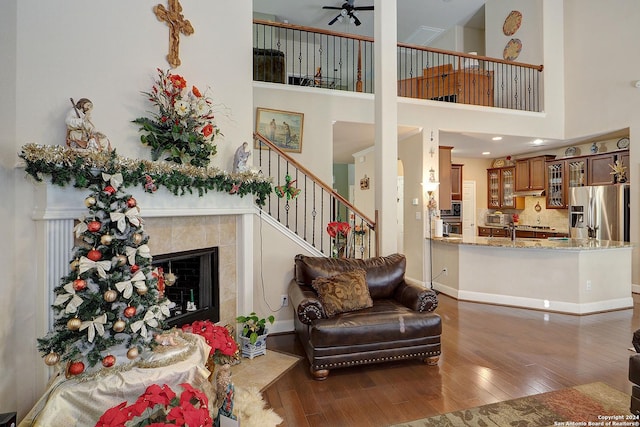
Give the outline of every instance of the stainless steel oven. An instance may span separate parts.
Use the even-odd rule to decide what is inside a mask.
[[[445,234],[462,234],[462,224],[461,220],[462,210],[462,205],[460,201],[452,201],[451,209],[447,210],[441,210],[441,218],[445,226],[444,231]]]

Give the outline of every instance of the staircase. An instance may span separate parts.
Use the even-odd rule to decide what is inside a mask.
[[[304,241],[321,254],[328,257],[367,258],[377,256],[379,246],[376,227],[376,221],[368,217],[303,166],[260,133],[254,133],[254,139],[261,148],[258,152],[257,166],[262,174],[272,178],[274,190],[268,197],[261,211],[286,230]]]

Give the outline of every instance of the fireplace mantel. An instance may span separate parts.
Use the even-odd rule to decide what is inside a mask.
[[[232,223],[236,235],[226,236],[233,241],[233,250],[221,252],[228,259],[221,259],[221,263],[234,271],[229,274],[231,278],[221,285],[234,287],[227,295],[234,297],[220,303],[227,304],[227,308],[221,307],[221,322],[233,322],[236,313],[250,311],[253,306],[252,292],[253,284],[253,217],[257,211],[252,194],[243,197],[212,191],[201,196],[194,194],[175,195],[165,188],[159,188],[155,193],[147,193],[141,188],[130,188],[121,189],[136,198],[142,220],[148,218],[152,223],[164,222],[169,227],[176,222],[193,222],[196,227],[219,223]],[[54,297],[53,290],[61,278],[67,275],[74,242],[73,230],[75,221],[88,213],[83,200],[93,192],[89,188],[62,187],[49,183],[41,182],[34,185],[34,206],[32,217],[36,225],[38,254],[36,254],[38,271],[39,304],[44,315],[40,323],[43,331],[48,330],[53,323],[51,306]],[[170,237],[150,235],[150,239],[167,239]],[[222,318],[225,312],[228,318]],[[219,219],[211,221],[206,218]]]

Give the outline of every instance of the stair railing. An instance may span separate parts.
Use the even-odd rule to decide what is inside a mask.
[[[379,246],[376,223],[310,171],[261,134],[256,132],[254,138],[257,148],[257,166],[263,174],[273,179],[274,190],[267,199],[262,209],[285,227],[325,255],[333,257],[358,258],[367,258],[375,256],[379,253]]]

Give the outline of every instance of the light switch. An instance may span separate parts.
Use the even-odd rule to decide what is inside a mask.
[[[415,218],[416,220],[420,220],[422,219],[421,217],[421,213],[422,212],[418,211],[416,212],[415,213]]]
[[[418,198],[414,198],[413,200],[412,198],[412,204],[413,206],[417,206],[419,202]]]

